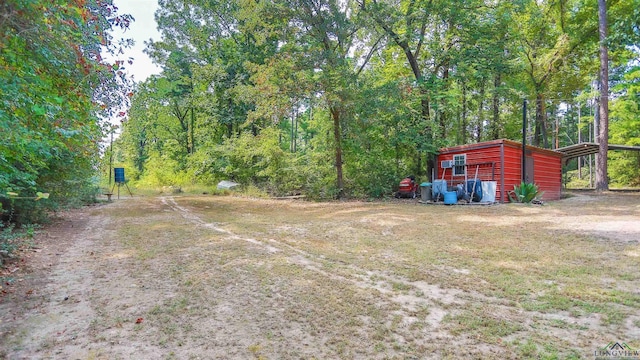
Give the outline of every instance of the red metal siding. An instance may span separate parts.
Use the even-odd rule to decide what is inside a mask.
[[[437,173],[436,178],[441,178],[443,171],[440,165],[442,160],[453,160],[453,155],[466,154],[468,167],[467,172],[468,179],[473,179],[476,168],[475,163],[494,163],[493,174],[490,166],[483,165],[479,169],[478,178],[484,181],[497,181],[497,187],[496,200],[505,202],[509,200],[506,194],[522,182],[521,167],[522,147],[520,143],[508,140],[496,140],[488,142],[441,149],[436,166]],[[561,154],[548,150],[527,146],[527,155],[534,158],[534,181],[544,193],[542,199],[547,200],[555,200],[561,197]],[[452,169],[447,169],[445,178],[450,186],[464,181],[464,176],[452,176]],[[501,168],[500,150],[504,146],[504,169]],[[501,191],[501,185],[504,185],[505,195]],[[500,184],[503,178],[504,183]]]
[[[561,198],[562,170],[562,165],[561,158],[551,156],[544,154],[536,154],[535,160],[534,179],[534,183],[538,185],[540,190],[544,192],[542,198],[546,200],[556,200]]]
[[[505,194],[503,199],[504,203],[509,201],[507,194],[508,192],[513,190],[515,186],[520,185],[522,178],[521,171],[521,155],[522,157],[521,147],[515,147],[510,144],[505,144],[505,160],[504,158],[505,163],[504,182]]]
[[[473,179],[476,172],[476,168],[475,164],[483,164],[478,167],[478,179],[485,181],[500,181],[500,144],[492,144],[491,146],[474,149],[462,148],[456,151],[451,148],[453,151],[438,156],[437,167],[437,173],[436,177],[441,180],[443,171],[440,165],[442,160],[453,160],[454,155],[467,154],[466,162],[469,166],[467,168],[467,179]],[[448,185],[453,185],[464,182],[465,176],[452,176],[452,169],[446,169],[445,177]],[[498,185],[496,199],[500,199],[500,190]],[[485,163],[493,163],[493,169],[491,165]]]
[[[543,193],[542,200],[557,200],[561,198],[562,176],[561,154],[553,151],[530,146],[527,146],[527,156],[533,157],[534,163],[534,177],[533,181]],[[505,141],[505,166],[508,170],[505,174],[505,191],[513,190],[513,186],[521,184],[522,148],[521,144],[516,142]]]
[[[478,177],[483,180],[492,180],[492,169],[490,164],[486,164],[493,162],[496,167],[494,170],[496,177],[498,173],[497,169],[500,159],[500,147],[493,147],[469,152],[462,152],[446,154],[439,157],[437,178],[442,178],[443,170],[440,166],[442,160],[453,160],[454,155],[466,154],[466,163],[468,164],[467,175],[469,178],[473,178],[475,174],[476,168],[475,164],[481,164],[478,169]],[[449,181],[464,181],[464,175],[459,175],[453,176],[452,169],[446,169],[445,178]]]

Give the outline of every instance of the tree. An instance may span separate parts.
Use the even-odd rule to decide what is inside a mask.
[[[610,141],[615,144],[640,146],[640,65],[625,67],[621,69],[621,78],[612,88],[613,99],[611,103],[610,121]],[[640,186],[640,153],[636,151],[614,151],[609,156],[610,164],[608,168],[611,181],[617,185]],[[612,73],[614,78],[619,74]]]
[[[608,190],[608,175],[607,166],[608,160],[609,122],[609,78],[608,63],[609,61],[607,43],[607,13],[605,0],[598,0],[599,35],[600,41],[600,48],[599,52],[600,66],[599,82],[600,92],[600,128],[597,141],[599,145],[599,151],[596,158],[597,165],[596,168],[596,190],[601,191]]]
[[[567,0],[555,1],[526,1],[517,8],[512,25],[513,31],[519,44],[517,48],[520,54],[524,72],[535,96],[536,111],[535,116],[535,128],[533,140],[533,145],[549,148],[550,144],[548,137],[549,127],[546,116],[546,96],[550,84],[563,68],[573,59],[572,55],[584,44],[583,38],[574,32],[570,18],[570,7]]]
[[[191,78],[192,92],[179,94],[185,103],[189,103],[191,120],[197,117],[196,110],[204,116],[209,127],[213,121],[219,126],[224,128],[224,134],[228,137],[239,136],[251,106],[243,101],[242,93],[237,90],[249,85],[250,73],[246,67],[250,64],[262,64],[266,55],[272,53],[275,43],[268,41],[257,42],[253,34],[242,31],[243,22],[240,12],[240,1],[222,1],[186,0],[174,1],[162,0],[157,15],[159,29],[163,35],[163,41],[148,44],[147,51],[156,62],[165,68],[164,76],[173,80]],[[175,61],[178,53],[183,65],[171,65],[171,61]],[[193,141],[197,142],[194,123],[190,130]],[[192,78],[193,74],[197,74],[198,78]]]
[[[327,108],[332,124],[334,160],[336,175],[336,197],[341,197],[345,188],[343,172],[343,137],[344,123],[352,116],[350,106],[353,94],[357,89],[354,85],[359,72],[366,64],[370,57],[365,55],[363,59],[354,59],[351,53],[364,38],[358,38],[362,27],[359,22],[357,10],[350,1],[344,2],[333,0],[283,0],[277,1],[265,2],[264,12],[260,14],[262,20],[253,22],[253,26],[258,29],[276,30],[282,45],[279,49],[287,52],[291,58],[310,73],[312,73],[318,84],[318,90]],[[278,14],[277,19],[271,14]]]
[[[78,198],[89,187],[94,165],[97,160],[103,123],[100,117],[112,115],[116,104],[127,103],[128,82],[123,71],[125,61],[118,60],[115,64],[108,63],[101,57],[101,49],[115,52],[128,42],[115,43],[108,31],[114,27],[126,28],[133,19],[126,15],[118,15],[112,1],[23,1],[7,0],[0,5],[0,96],[0,127],[5,135],[0,141],[0,197],[9,189],[28,196],[43,188],[52,193],[51,201],[62,201]]]
[[[271,0],[249,1],[162,0],[157,15],[164,40],[149,45],[148,51],[163,68],[162,76],[140,86],[122,139],[129,157],[145,178],[156,172],[164,180],[235,178],[278,193],[303,190],[324,197],[379,196],[390,192],[400,175],[420,174],[440,146],[499,138],[521,139],[521,98],[536,99],[534,144],[550,147],[551,129],[555,124],[556,145],[575,133],[561,127],[575,126],[575,110],[566,111],[568,121],[550,124],[546,116],[554,116],[567,107],[557,99],[570,102],[595,79],[597,63],[593,55],[597,49],[595,1],[571,0],[552,1],[412,0]],[[638,29],[637,0],[618,0],[610,2],[611,34],[608,44],[614,72],[633,58]],[[171,164],[172,177],[154,168]],[[617,108],[616,121],[630,118]]]
[[[432,1],[410,1],[399,7],[384,2],[361,0],[359,4],[362,12],[372,19],[373,23],[383,31],[402,51],[408,63],[419,90],[421,122],[423,128],[421,132],[424,138],[423,144],[418,144],[418,153],[425,152],[427,160],[426,175],[430,175],[433,164],[432,158],[435,153],[436,147],[433,143],[434,139],[430,113],[430,103],[428,91],[425,85],[425,76],[419,59],[422,55],[425,37],[429,23],[429,11],[433,9]]]

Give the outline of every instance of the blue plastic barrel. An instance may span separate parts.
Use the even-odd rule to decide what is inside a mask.
[[[456,191],[452,191],[450,192],[448,191],[444,193],[444,204],[446,205],[450,205],[457,204],[457,193]]]
[[[472,201],[476,202],[480,202],[483,196],[482,189],[482,184],[481,180],[477,179],[475,180],[467,180],[467,192],[470,196],[473,191],[473,197]],[[475,189],[474,191],[474,187],[475,185]]]

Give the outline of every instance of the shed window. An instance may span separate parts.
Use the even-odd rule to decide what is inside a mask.
[[[454,162],[453,173],[454,176],[464,176],[465,174],[465,170],[466,158],[466,154],[460,154],[458,155],[454,155],[453,158]]]

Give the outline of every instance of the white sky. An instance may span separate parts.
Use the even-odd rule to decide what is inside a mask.
[[[125,32],[119,30],[113,32],[115,40],[122,38],[130,38],[134,40],[135,44],[133,48],[125,49],[125,54],[121,56],[123,60],[127,60],[131,56],[134,60],[133,65],[125,64],[129,73],[133,75],[136,82],[143,81],[153,74],[159,74],[160,70],[143,51],[145,47],[144,42],[151,38],[155,41],[161,40],[160,34],[157,30],[157,25],[154,18],[154,14],[158,7],[157,0],[114,0],[114,5],[118,7],[118,14],[129,14],[133,16],[135,20]]]
[[[141,82],[145,80],[153,74],[159,74],[161,69],[153,63],[149,57],[143,52],[145,48],[144,42],[150,39],[157,41],[161,40],[161,36],[157,29],[157,25],[154,18],[154,14],[158,7],[157,0],[114,0],[114,5],[118,7],[118,14],[129,14],[134,17],[135,21],[131,23],[129,29],[123,31],[118,28],[112,31],[112,35],[117,43],[121,38],[129,39],[133,39],[135,43],[132,48],[124,49],[124,54],[120,54],[115,58],[107,54],[102,54],[107,61],[123,60],[127,73],[133,76],[134,81]],[[114,125],[119,126],[122,116],[115,116],[107,120]],[[127,61],[129,58],[133,58],[133,64],[129,65]],[[116,111],[116,113],[122,111],[126,112],[129,110],[124,108]],[[120,129],[115,132],[115,137],[119,136]],[[102,142],[106,144],[108,140],[106,137]]]

